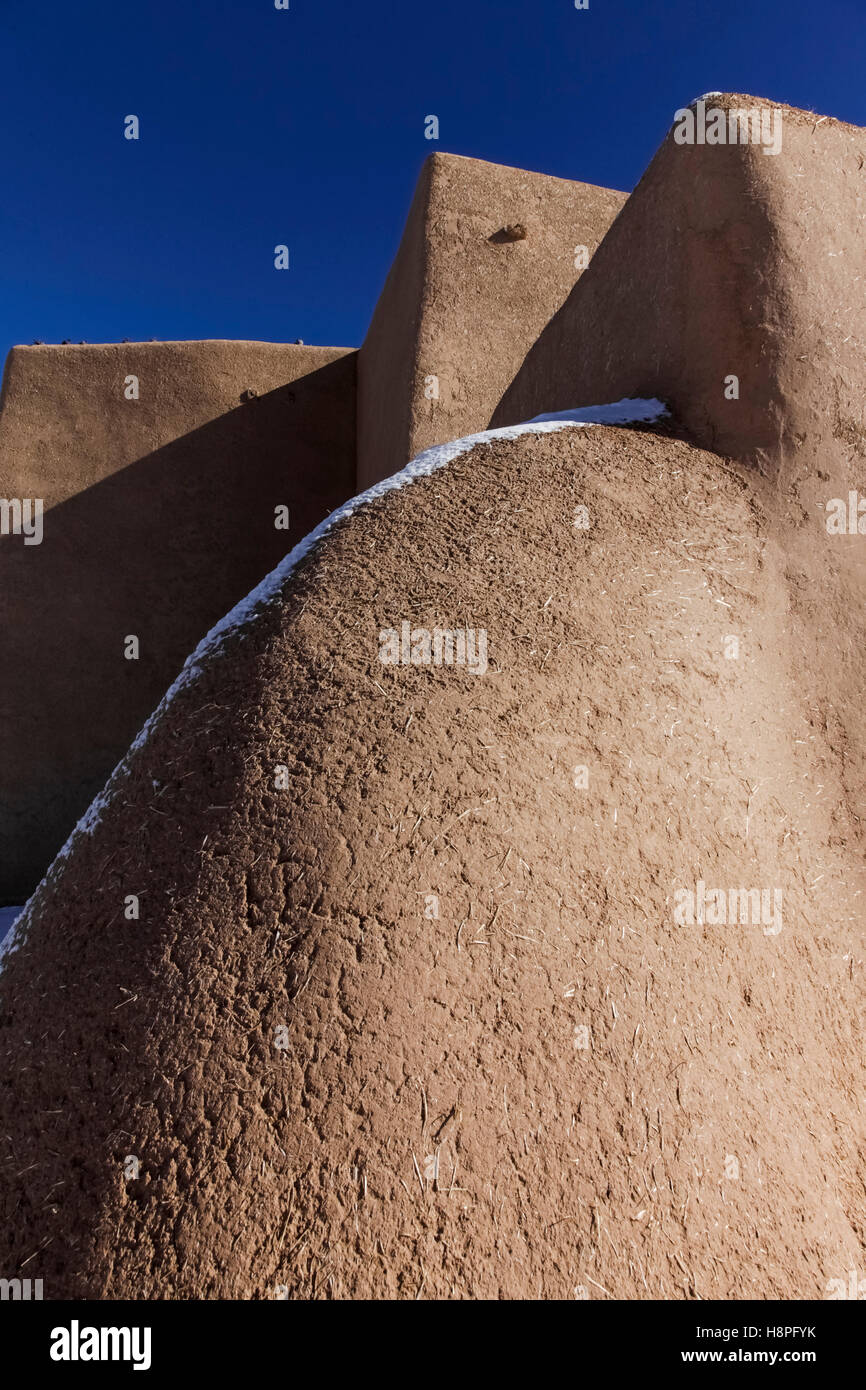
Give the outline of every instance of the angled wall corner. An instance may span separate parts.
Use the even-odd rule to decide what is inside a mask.
[[[538,413],[630,396],[658,395],[669,402],[682,425],[702,446],[758,463],[772,474],[785,470],[804,441],[832,453],[844,430],[863,422],[862,393],[866,339],[866,258],[863,251],[866,184],[862,171],[864,132],[858,128],[749,97],[728,94],[712,99],[723,110],[779,111],[783,139],[778,154],[767,153],[761,144],[677,144],[671,131],[566,303],[533,346],[495,413],[494,424],[509,424]]]
[[[423,449],[485,428],[532,344],[566,298],[627,198],[624,193],[450,154],[434,154],[423,167],[399,249],[359,355],[359,489],[395,473]]]

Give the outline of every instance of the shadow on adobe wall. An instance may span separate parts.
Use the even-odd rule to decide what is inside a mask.
[[[604,242],[559,309],[555,312],[528,351],[520,367],[502,396],[489,422],[488,429],[519,423],[541,413],[604,403],[628,397],[650,398],[666,392],[658,374],[645,366],[631,367],[620,359],[612,359],[606,364],[605,383],[601,390],[589,399],[583,398],[579,389],[572,393],[578,398],[565,400],[561,388],[551,381],[550,364],[564,355],[583,364],[577,378],[589,375],[588,366],[599,372],[591,351],[585,352],[575,340],[574,323],[580,323],[582,302],[604,296],[609,286],[609,267]],[[649,315],[653,310],[637,303],[634,315]]]
[[[158,449],[45,513],[43,544],[25,547],[22,536],[0,537],[0,905],[23,902],[204,633],[269,572],[301,537],[355,492],[354,353],[227,412],[218,419]],[[139,639],[140,659],[125,659],[125,641],[131,634]],[[276,507],[290,508],[290,529],[275,529]]]

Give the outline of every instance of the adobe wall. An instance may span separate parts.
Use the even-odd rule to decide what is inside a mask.
[[[861,611],[839,606],[825,565],[815,613],[794,624],[781,619],[793,594],[773,496],[755,474],[654,431],[603,427],[496,441],[359,509],[275,587],[274,601],[207,653],[105,791],[100,819],[49,872],[0,970],[0,1268],[43,1279],[47,1297],[117,1299],[311,1298],[568,1299],[584,1272],[614,1299],[813,1298],[863,1258],[862,908],[866,887],[859,798],[846,794],[846,749],[835,721],[815,717],[841,642],[854,648],[849,685],[863,691]],[[407,616],[423,625],[484,623],[490,669],[381,663],[379,632]],[[705,885],[770,885],[784,899],[779,918],[678,917],[676,903]],[[741,1181],[721,1181],[729,1154],[740,1154]],[[724,657],[729,632],[743,634],[742,660]],[[574,499],[587,503],[592,526],[574,529]],[[124,896],[139,894],[140,919],[124,921]],[[590,776],[576,793],[573,768],[578,757]],[[291,769],[285,789],[274,789],[275,765]]]
[[[46,509],[44,544],[25,547],[21,537],[0,537],[0,904],[24,897],[204,631],[332,508],[435,443],[541,413],[633,395],[663,397],[697,443],[757,463],[782,481],[793,510],[805,518],[863,480],[866,434],[863,403],[865,326],[863,130],[783,106],[783,145],[777,156],[751,145],[678,145],[668,136],[633,195],[450,155],[434,154],[422,171],[399,250],[360,351],[256,343],[211,342],[15,348],[8,358],[0,406],[0,497],[43,497]],[[291,531],[275,531],[272,508],[282,502],[291,508]],[[138,662],[123,660],[122,639],[133,632],[142,644]],[[756,98],[724,96],[713,104],[754,107]],[[575,265],[575,247],[584,245],[592,259],[583,274]],[[140,400],[126,400],[124,382],[139,377]],[[735,374],[740,395],[729,400],[725,381]]]
[[[22,902],[205,631],[256,584],[324,515],[355,493],[356,352],[341,349],[216,340],[115,345],[18,347],[9,354],[0,401],[0,498],[44,498],[44,537],[40,545],[25,545],[23,536],[0,536],[0,903]],[[276,506],[290,507],[290,530],[275,529]],[[140,659],[124,659],[126,636],[139,637]],[[125,399],[128,376],[138,376],[140,399]]]
[[[422,169],[401,243],[359,355],[359,489],[399,471],[420,450],[485,428],[531,345],[581,277],[574,249],[584,245],[590,257],[626,201],[625,193],[449,154],[433,154]],[[510,241],[504,229],[522,226],[526,237]],[[432,376],[437,379],[438,399],[432,396]]]
[[[626,396],[657,395],[667,400],[694,439],[705,446],[756,462],[791,485],[795,454],[809,440],[808,471],[838,481],[845,472],[844,453],[850,442],[862,450],[864,433],[863,392],[866,381],[865,131],[831,119],[782,106],[782,145],[779,154],[766,154],[760,145],[676,144],[671,131],[568,300],[534,345],[494,417],[497,426],[538,414]],[[726,94],[707,103],[725,108],[772,107],[758,98]],[[726,378],[738,377],[739,398],[726,397]]]

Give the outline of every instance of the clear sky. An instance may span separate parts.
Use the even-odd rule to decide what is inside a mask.
[[[707,90],[740,90],[866,124],[866,0],[590,0],[590,9],[577,11],[572,0],[291,0],[287,12],[259,0],[0,0],[0,162],[0,355],[14,342],[226,337],[359,345],[397,243],[420,166],[434,148],[627,190],[637,181],[679,107]],[[289,245],[291,269],[274,270],[275,245]],[[139,116],[140,140],[124,139],[124,117]],[[424,139],[426,115],[440,120],[439,142]]]

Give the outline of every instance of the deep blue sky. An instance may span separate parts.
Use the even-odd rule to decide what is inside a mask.
[[[0,0],[0,355],[14,342],[229,337],[359,345],[397,243],[420,164],[434,148],[631,190],[671,122],[675,109],[707,90],[737,90],[774,98],[866,125],[866,0],[591,0],[588,12],[565,0],[295,0],[287,13],[265,0]],[[139,142],[123,139],[123,117],[134,112],[142,122]],[[291,270],[273,270],[273,246],[290,245]],[[424,116],[441,118],[439,144],[424,140]]]

